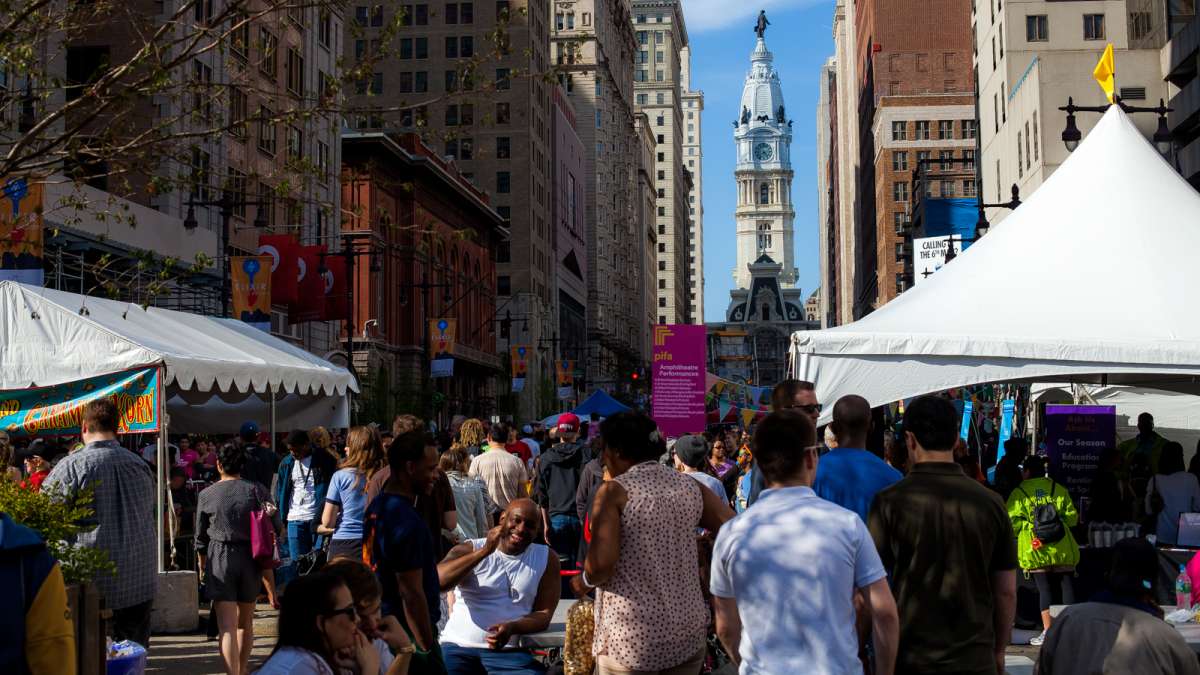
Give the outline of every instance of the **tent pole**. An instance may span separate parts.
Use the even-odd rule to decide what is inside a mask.
[[[165,572],[164,548],[166,543],[164,539],[164,517],[166,484],[164,478],[164,472],[167,460],[168,430],[168,423],[166,415],[166,409],[164,377],[164,369],[160,366],[158,370],[158,404],[159,426],[156,466],[156,549],[157,569],[159,573]]]
[[[268,387],[271,397],[269,415],[269,422],[271,443],[270,444],[273,455],[276,451],[276,395],[272,387]]]

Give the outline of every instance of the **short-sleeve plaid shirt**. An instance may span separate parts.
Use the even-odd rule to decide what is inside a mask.
[[[51,472],[43,484],[43,491],[54,490],[70,499],[88,486],[93,487],[96,530],[78,535],[76,544],[106,551],[118,570],[115,575],[100,575],[95,581],[110,609],[121,609],[152,600],[156,592],[157,568],[155,525],[155,487],[152,469],[136,454],[123,448],[115,441],[100,441],[89,445],[63,459]]]

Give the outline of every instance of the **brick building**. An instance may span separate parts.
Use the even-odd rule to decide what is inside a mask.
[[[497,348],[496,316],[497,299],[495,254],[509,234],[488,196],[463,175],[455,163],[443,158],[414,134],[390,135],[379,132],[356,132],[343,135],[342,201],[344,218],[342,229],[354,243],[353,315],[362,332],[354,335],[354,362],[363,382],[363,419],[388,420],[397,412],[411,411],[446,424],[452,415],[486,416],[495,412],[500,383],[508,380]],[[454,377],[430,379],[427,319],[457,319]]]

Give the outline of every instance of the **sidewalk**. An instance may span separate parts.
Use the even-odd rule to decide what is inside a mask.
[[[220,674],[224,672],[216,640],[209,640],[205,633],[208,611],[202,608],[200,626],[194,633],[163,635],[156,634],[152,636],[152,645],[147,665],[147,673],[169,673],[173,675],[197,675]],[[256,607],[254,623],[254,646],[250,662],[252,669],[263,662],[272,650],[276,637],[276,623],[278,612],[266,604],[260,604]]]

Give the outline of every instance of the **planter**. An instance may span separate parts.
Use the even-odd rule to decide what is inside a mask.
[[[151,612],[151,634],[170,633],[185,633],[195,631],[199,624],[198,576],[196,572],[190,571],[159,572],[156,595]]]
[[[75,633],[77,671],[78,675],[103,675],[106,671],[106,623],[111,617],[111,611],[103,608],[102,598],[94,584],[70,584],[66,588],[68,606]]]

